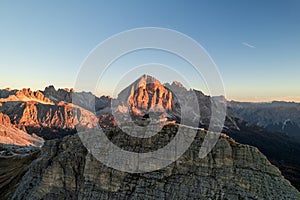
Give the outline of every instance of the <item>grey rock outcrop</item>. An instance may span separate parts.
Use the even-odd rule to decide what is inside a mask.
[[[52,100],[53,102],[58,103],[62,101],[68,103],[72,103],[90,111],[98,111],[103,109],[109,106],[110,105],[111,97],[107,96],[103,96],[99,97],[96,96],[90,92],[75,92],[74,89],[67,89],[69,88],[55,90],[54,86],[47,86],[43,92],[45,96],[46,97]]]
[[[185,154],[175,162],[167,167],[153,172],[137,174],[132,174],[118,171],[103,165],[90,154],[82,144],[77,135],[69,136],[62,139],[47,141],[42,149],[41,156],[33,162],[29,169],[20,182],[16,190],[11,194],[10,199],[134,199],[251,199],[300,199],[300,194],[281,174],[279,170],[269,162],[266,158],[257,148],[237,143],[224,134],[210,153],[203,159],[197,158],[200,146],[206,133],[200,129],[193,143]],[[114,128],[107,132],[108,136],[121,146],[126,144],[128,140],[120,139],[121,131]],[[177,132],[177,126],[169,125],[163,128],[161,133],[171,137]],[[189,128],[185,128],[187,132]],[[142,142],[140,145],[146,144]]]
[[[28,169],[33,160],[37,159],[40,153],[39,148],[31,146],[23,147],[12,145],[0,144],[0,192],[1,194],[0,199],[8,199],[14,191],[19,183],[24,174]]]

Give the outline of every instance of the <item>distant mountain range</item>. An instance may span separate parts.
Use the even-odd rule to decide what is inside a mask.
[[[279,132],[300,139],[300,103],[275,101],[268,103],[254,103],[236,102],[232,101],[227,104],[234,110],[234,111],[238,116],[248,122],[267,129],[267,130],[275,132]]]
[[[7,91],[11,94],[6,97],[2,95],[0,101],[1,105],[0,108],[0,112],[9,117],[10,121],[13,126],[30,134],[34,133],[45,139],[51,139],[68,135],[75,132],[76,125],[86,129],[94,127],[98,125],[98,119],[89,111],[80,107],[67,102],[50,100],[51,96],[45,96],[41,91],[33,92],[29,89],[25,89],[18,91]],[[60,94],[61,89],[56,92]],[[1,94],[5,93],[2,89]]]
[[[224,97],[210,97],[197,90],[187,90],[181,83],[177,82],[163,84],[155,78],[148,75],[144,75],[120,92],[116,100],[108,96],[97,97],[91,93],[85,92],[77,92],[72,89],[56,89],[52,86],[47,87],[44,91],[33,91],[29,89],[15,90],[6,89],[0,90],[0,143],[20,145],[42,145],[43,140],[56,139],[75,134],[79,130],[88,130],[99,125],[107,129],[117,127],[118,121],[129,122],[146,121],[150,118],[159,121],[170,121],[181,124],[181,106],[177,94],[184,98],[182,102],[188,103],[195,93],[200,113],[195,113],[193,107],[186,107],[190,121],[200,118],[198,127],[207,129],[210,122],[212,104],[216,101],[227,104],[227,114],[224,125],[223,132],[230,136],[239,142],[255,146],[267,156],[269,160],[279,168],[285,177],[291,181],[293,185],[300,189],[300,140],[300,134],[299,130],[300,122],[300,105],[295,103],[280,102],[262,103],[227,102]],[[76,95],[76,101],[74,101],[74,95]]]

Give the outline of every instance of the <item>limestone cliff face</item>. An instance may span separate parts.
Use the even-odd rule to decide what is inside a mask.
[[[126,88],[118,95],[118,99],[124,100],[128,103],[133,114],[138,115],[142,115],[150,111],[159,111],[170,110],[174,108],[173,93],[166,88],[156,79],[148,75],[144,75],[132,84]]]
[[[43,139],[35,135],[30,135],[28,134],[24,131],[17,128],[12,125],[10,120],[9,116],[2,113],[0,113],[0,143],[3,144],[12,144],[22,146],[29,146],[27,145],[36,146],[40,146],[44,143]]]
[[[71,103],[72,101],[72,93],[75,91],[72,89],[60,89],[56,90],[53,85],[46,87],[43,93],[44,93],[44,95],[50,99],[55,102],[58,102],[63,101]]]
[[[53,103],[49,98],[45,97],[43,93],[40,91],[31,91],[31,89],[27,88],[25,88],[21,90],[14,90],[12,91],[8,89],[4,90],[1,91],[2,95],[0,95],[0,102],[19,101],[25,101],[23,102],[29,101],[33,101],[40,102],[46,104],[53,104]]]
[[[74,89],[60,89],[56,90],[53,86],[49,86],[43,91],[32,91],[27,88],[20,90],[16,90],[6,89],[0,90],[0,112],[8,115],[9,120],[14,127],[31,134],[34,133],[46,139],[52,139],[58,137],[62,137],[69,134],[73,134],[76,132],[75,128],[88,129],[97,126],[99,119],[91,112],[107,108],[110,103],[110,97],[104,96],[98,98],[91,93],[83,92],[75,93]],[[73,98],[76,94],[76,100],[74,105],[73,103]]]
[[[238,199],[300,199],[300,193],[285,180],[278,169],[272,165],[258,149],[250,146],[239,144],[225,136],[221,137],[212,151],[203,159],[197,158],[200,146],[206,133],[199,130],[195,140],[188,150],[179,160],[165,168],[153,172],[138,174],[131,174],[114,170],[105,166],[95,159],[84,147],[77,136],[68,136],[62,139],[47,141],[43,147],[40,158],[34,161],[14,192],[10,193],[10,199],[128,199],[229,199],[233,200]],[[120,145],[125,145],[129,140],[120,137],[121,131],[115,128],[108,131],[114,141]],[[178,126],[169,125],[164,127],[162,131],[162,135],[175,135]],[[139,146],[149,145],[143,141]],[[127,150],[137,150],[132,147]],[[189,128],[184,129],[188,132]]]
[[[25,130],[30,133],[35,133],[42,137],[49,138],[45,134],[50,134],[50,132],[57,132],[57,130],[61,130],[69,131],[74,130],[76,126],[83,129],[87,129],[92,128],[98,125],[98,120],[96,116],[92,113],[86,110],[75,105],[70,104],[62,102],[54,105],[46,104],[39,103],[34,101],[30,101],[26,102],[4,102],[0,108],[0,112],[5,113],[10,119],[12,124],[16,127],[22,130]]]
[[[64,89],[60,89],[56,90],[53,86],[47,86],[43,92],[45,96],[46,97],[52,100],[53,102],[58,103],[62,101],[68,103],[72,103],[85,109],[91,111],[98,111],[105,108],[109,106],[110,104],[111,97],[107,96],[105,96],[97,97],[90,92],[75,92],[75,90],[66,88]],[[76,98],[74,101],[74,96],[76,96]]]
[[[137,116],[143,116],[152,112],[156,113],[161,116],[158,118],[166,118],[171,121],[174,120],[179,123],[184,123],[186,125],[194,125],[199,123],[199,127],[208,128],[210,121],[212,111],[211,108],[217,101],[224,105],[224,109],[226,106],[226,99],[223,97],[212,97],[204,95],[202,92],[195,90],[187,90],[179,81],[175,81],[171,84],[167,83],[163,84],[153,77],[148,75],[144,75],[120,92],[116,101],[119,106],[116,110],[114,105],[113,109],[118,111],[114,113],[119,117],[118,113],[121,113],[121,118],[123,113],[129,111],[133,119]],[[228,116],[225,121],[224,129],[238,129],[234,121]],[[185,118],[189,119],[182,122],[182,112],[184,112]],[[198,119],[198,123],[190,123],[194,119]],[[224,122],[220,122],[221,125]]]
[[[33,100],[36,99],[43,102],[48,103],[53,103],[50,99],[46,98],[42,92],[40,91],[31,91],[28,87],[27,89],[23,89],[19,91],[16,92],[16,97],[20,98],[20,99],[24,97],[26,97]]]
[[[10,119],[9,116],[6,115],[2,113],[0,113],[0,125],[11,125]]]

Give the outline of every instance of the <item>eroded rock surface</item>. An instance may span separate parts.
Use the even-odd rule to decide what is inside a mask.
[[[12,125],[9,116],[2,113],[0,113],[0,143],[3,144],[13,144],[21,146],[40,146],[43,144],[44,140],[36,135],[34,135],[36,134],[30,135],[24,131],[19,129]]]
[[[28,169],[32,162],[34,160],[38,157],[40,152],[39,148],[31,146],[23,147],[14,145],[0,144],[0,195],[1,193],[0,199],[8,199],[15,190],[23,176]]]
[[[83,129],[87,129],[92,128],[98,125],[98,118],[92,113],[78,106],[69,103],[61,102],[57,104],[53,105],[48,104],[44,104],[34,101],[21,102],[19,101],[13,101],[11,102],[4,102],[0,108],[0,113],[4,113],[7,117],[8,115],[12,124],[17,128],[25,131],[28,133],[34,133],[46,139],[51,139],[64,136],[73,132],[75,133],[75,128],[78,127]]]
[[[300,199],[300,194],[288,181],[284,179],[279,170],[269,162],[266,158],[257,148],[237,143],[229,137],[222,136],[212,151],[203,160],[198,157],[200,146],[206,133],[200,129],[193,143],[185,154],[174,163],[163,169],[148,173],[134,174],[118,171],[103,165],[90,154],[82,144],[77,134],[60,139],[47,141],[42,150],[41,156],[33,162],[30,168],[20,182],[16,190],[11,194],[10,199],[126,199],[240,199]],[[133,140],[128,142],[120,137],[121,131],[115,128],[107,131],[109,138],[119,145],[133,144]],[[161,134],[172,136],[177,132],[177,126],[169,125],[162,128]],[[136,147],[132,146],[130,150],[137,151]],[[185,128],[187,132],[190,128]],[[157,145],[162,145],[158,141]],[[139,145],[149,145],[141,143]]]

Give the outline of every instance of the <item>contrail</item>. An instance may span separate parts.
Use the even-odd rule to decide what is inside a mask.
[[[248,43],[244,42],[242,42],[242,45],[246,46],[250,48],[256,48],[256,47]]]

